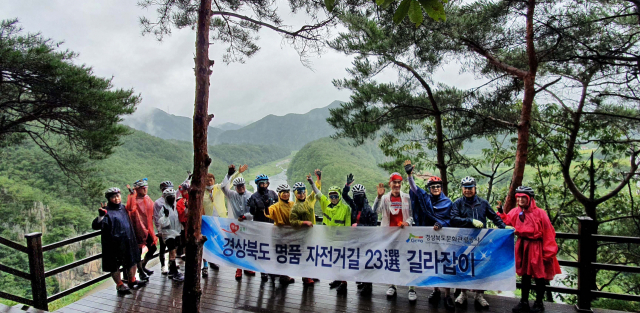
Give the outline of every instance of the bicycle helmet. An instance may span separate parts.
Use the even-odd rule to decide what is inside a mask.
[[[518,186],[515,191],[516,195],[520,193],[521,194],[525,194],[529,196],[530,198],[534,198],[535,197],[535,193],[533,189],[531,187],[523,186]]]
[[[355,184],[353,188],[353,194],[356,195],[365,194],[366,190],[364,186],[360,184]]]
[[[476,185],[476,181],[473,177],[467,176],[461,180],[461,185],[464,187],[475,187]]]
[[[113,195],[121,193],[120,189],[116,187],[112,187],[105,191],[105,197],[106,199],[110,199]]]
[[[147,178],[143,178],[133,183],[133,187],[136,188],[148,186],[148,182]]]
[[[173,188],[168,188],[163,191],[162,196],[165,198],[169,196],[175,196],[176,192]]]
[[[233,186],[245,185],[246,182],[245,181],[243,177],[238,177],[233,180]]]
[[[161,191],[163,191],[168,188],[172,188],[172,190],[174,186],[172,182],[170,181],[163,181],[162,183],[161,181],[160,187]]]
[[[437,176],[432,176],[428,179],[427,186],[428,187],[429,187],[433,185],[442,185],[443,182],[441,178]]]
[[[298,182],[294,184],[293,189],[295,191],[299,191],[301,192],[306,191],[306,187],[304,183],[300,182]]]
[[[257,186],[261,181],[265,181],[267,182],[269,181],[269,177],[267,175],[263,174],[260,174],[256,176],[255,181],[254,181]]]
[[[277,187],[276,191],[278,194],[285,191],[290,191],[290,186],[287,184],[282,184]]]

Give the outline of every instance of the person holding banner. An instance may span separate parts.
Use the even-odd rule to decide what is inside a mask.
[[[294,203],[290,199],[290,193],[291,187],[287,184],[282,184],[277,187],[276,191],[278,194],[278,202],[270,206],[264,216],[273,220],[275,226],[291,226],[290,220],[291,210]],[[281,284],[290,284],[295,282],[295,279],[285,275],[281,275],[279,279]]]
[[[323,195],[313,182],[309,175],[308,179],[314,192],[319,198],[321,207],[323,214],[323,224],[327,226],[351,226],[351,214],[350,207],[344,202],[342,200],[339,192],[341,191],[339,187],[333,186],[329,188],[329,197]],[[330,288],[336,288],[338,294],[347,294],[347,281],[340,281],[336,280],[329,284]]]
[[[497,227],[503,229],[507,227],[503,221],[496,213],[487,201],[477,196],[476,191],[476,182],[474,178],[467,176],[461,180],[461,184],[463,196],[454,202],[451,213],[452,218],[451,223],[452,227],[469,228],[486,228],[487,224],[487,218],[491,219]],[[484,291],[476,289],[475,302],[476,309],[489,309],[489,304],[484,297]],[[463,289],[455,301],[456,305],[465,305],[467,302],[467,290]],[[509,226],[508,228],[514,228]]]
[[[427,184],[427,188],[430,193],[416,186],[412,173],[414,168],[410,160],[406,160],[404,164],[405,170],[408,176],[408,180],[410,188],[410,195],[413,211],[414,220],[416,226],[433,226],[435,231],[450,226],[451,210],[453,203],[447,196],[442,193],[442,181],[439,177],[435,176],[430,177]],[[447,310],[455,310],[454,302],[451,296],[450,288],[444,288],[444,305]],[[434,306],[438,306],[441,296],[441,288],[435,287],[433,292],[428,296],[428,302]]]
[[[228,172],[221,185],[222,191],[229,201],[231,208],[229,212],[230,217],[237,219],[240,221],[246,219],[245,214],[249,214],[248,201],[252,194],[252,193],[246,190],[244,177],[236,177],[233,181],[234,190],[230,189],[229,185],[231,180],[235,173],[235,167],[232,163],[229,167]],[[242,269],[236,269],[235,279],[239,281],[242,279]],[[247,164],[240,166],[239,171],[240,174],[244,172],[248,168]],[[256,272],[248,270],[244,270],[244,273],[249,276],[254,276]]]
[[[377,197],[374,202],[374,210],[378,213],[382,213],[382,218],[380,226],[403,227],[413,225],[413,216],[410,198],[408,194],[401,192],[401,188],[403,179],[400,174],[395,172],[390,175],[389,184],[391,188],[391,192],[385,195],[385,187],[381,182],[377,188]],[[417,301],[417,294],[414,287],[410,286],[408,293],[408,298],[411,303]],[[390,285],[386,293],[388,298],[396,297],[397,293],[397,289],[395,285]]]
[[[555,230],[544,210],[538,208],[534,199],[535,195],[533,188],[522,186],[516,188],[516,199],[517,207],[511,210],[508,214],[498,213],[504,220],[507,225],[514,226],[517,238],[515,249],[516,273],[522,277],[522,297],[520,303],[511,310],[515,313],[526,312],[540,313],[545,311],[543,302],[545,291],[546,280],[553,280],[554,276],[562,272],[556,257],[558,248],[555,238]],[[529,307],[529,297],[532,277],[535,281],[536,297],[533,307]]]
[[[255,183],[257,188],[257,192],[253,193],[250,197],[247,204],[251,215],[253,216],[253,220],[259,222],[274,223],[265,214],[270,206],[278,201],[278,195],[273,191],[268,189],[270,184],[268,176],[264,174],[260,174],[256,176]],[[270,276],[266,273],[261,273],[261,277],[262,281],[267,281]]]
[[[377,226],[378,215],[376,213],[370,206],[366,197],[366,190],[364,186],[360,184],[354,185],[353,190],[354,195],[353,199],[349,196],[349,192],[354,181],[354,176],[350,173],[347,178],[347,182],[342,191],[342,197],[346,203],[351,207],[351,215],[352,227],[365,226]],[[363,289],[360,293],[361,296],[370,296],[372,293],[372,283],[360,283],[356,282],[358,289]]]
[[[303,182],[297,182],[293,187],[295,198],[295,203],[291,209],[290,220],[291,225],[295,227],[312,227],[316,222],[314,207],[317,198],[315,192],[312,192],[308,197],[306,194],[306,188]],[[314,173],[318,179],[316,183],[317,188],[321,189],[321,171],[317,168]],[[306,277],[302,277],[303,285],[313,285],[316,280]],[[307,179],[313,186],[313,181],[311,178],[311,174],[307,175]]]

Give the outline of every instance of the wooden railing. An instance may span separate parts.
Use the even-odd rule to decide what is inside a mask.
[[[619,294],[600,291],[596,289],[596,270],[607,270],[621,272],[640,273],[640,267],[597,263],[597,242],[605,242],[634,244],[640,244],[640,238],[634,237],[606,236],[597,234],[597,223],[590,218],[582,216],[579,220],[579,229],[578,234],[566,233],[556,233],[556,239],[578,240],[578,261],[559,261],[561,266],[578,268],[578,279],[577,288],[553,286],[547,286],[548,291],[560,293],[577,295],[578,301],[575,308],[580,312],[591,312],[591,301],[596,298],[606,298],[630,301],[640,301],[640,295]],[[41,241],[42,233],[32,233],[25,236],[27,243],[26,247],[4,238],[0,237],[0,244],[22,253],[27,253],[29,261],[29,274],[25,272],[0,264],[0,271],[32,281],[32,300],[0,291],[0,298],[6,299],[32,306],[38,309],[47,310],[49,303],[111,277],[109,273],[97,277],[93,279],[51,296],[47,295],[45,279],[49,277],[93,261],[100,259],[102,254],[97,254],[45,272],[43,253],[48,251],[84,240],[99,236],[101,231],[96,231],[90,233],[44,246]],[[322,223],[322,217],[317,217],[317,222]]]

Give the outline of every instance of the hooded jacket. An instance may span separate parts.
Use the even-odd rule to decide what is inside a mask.
[[[351,226],[351,210],[349,206],[340,196],[341,191],[339,187],[334,186],[329,189],[329,193],[334,192],[338,194],[339,198],[339,202],[334,206],[328,198],[319,191],[314,188],[314,190],[320,199],[320,203],[323,214],[323,224],[329,226]]]
[[[169,215],[165,216],[163,211],[159,221],[161,228],[160,232],[164,241],[168,239],[179,237],[181,232],[183,228],[179,220],[179,216],[176,207],[169,204],[165,202],[163,209],[167,209],[169,211]]]
[[[229,217],[236,219],[249,213],[249,209],[248,202],[252,194],[252,193],[247,190],[241,195],[235,190],[231,188],[231,182],[233,177],[242,177],[239,175],[232,175],[231,177],[227,174],[224,179],[221,185],[221,189],[224,194],[227,198],[231,209],[229,212]]]
[[[519,206],[513,209],[507,214],[498,214],[503,217],[506,224],[514,227],[517,238],[515,249],[516,273],[521,276],[525,275],[529,275],[535,278],[543,278],[547,280],[553,280],[554,276],[561,273],[561,269],[556,256],[558,249],[555,230],[548,217],[545,211],[537,207],[534,199],[530,199],[530,204],[529,208],[525,210]],[[519,219],[520,214],[524,214],[524,222]]]
[[[370,206],[365,194],[362,195],[362,200],[358,199],[357,202],[355,198],[358,197],[354,195],[354,199],[349,196],[350,186],[345,185],[342,191],[342,196],[344,201],[350,206],[351,210],[351,223],[357,223],[357,226],[377,226],[378,216],[376,212]],[[358,220],[358,215],[360,216]]]
[[[274,225],[278,226],[282,226],[291,225],[290,220],[290,216],[292,208],[294,204],[292,201],[284,201],[279,196],[278,202],[272,205],[268,208],[268,212],[264,215],[274,221]]]
[[[134,189],[133,193],[128,195],[125,208],[129,216],[136,236],[136,240],[139,245],[145,245],[149,235],[154,245],[157,243],[157,237],[155,236],[153,220],[154,207],[154,203],[150,197],[146,195],[141,199],[137,199],[137,193]]]
[[[274,221],[269,218],[265,215],[268,215],[268,208],[279,201],[279,198],[275,191],[269,190],[267,189],[263,191],[259,190],[251,195],[248,202],[249,210],[253,216],[253,220],[255,221],[272,223]]]
[[[382,218],[380,226],[390,226],[391,216],[393,213],[391,210],[391,192],[381,197],[376,197],[373,208],[378,213],[382,213]],[[410,197],[407,193],[400,192],[400,196],[402,200],[402,208],[403,220],[409,224],[410,227],[413,224],[412,209]]]
[[[483,223],[483,227],[487,228],[487,218],[491,219],[498,228],[504,229],[506,225],[489,204],[487,201],[481,198],[476,195],[471,202],[467,201],[464,196],[456,200],[453,204],[451,215],[452,216],[451,225],[455,227],[466,228],[474,228],[473,223],[473,219],[479,220]]]
[[[409,175],[408,179],[410,187],[410,197],[413,211],[413,215],[415,226],[434,226],[436,222],[445,227],[451,226],[451,211],[453,203],[443,192],[437,197],[433,196],[421,188],[416,186],[413,177]]]
[[[124,205],[109,202],[106,208],[107,214],[102,217],[96,217],[92,223],[93,230],[101,230],[102,262],[102,269],[106,272],[114,272],[118,270],[121,265],[125,268],[129,268],[141,260],[141,252],[136,241],[134,230],[130,222],[129,216]]]
[[[302,225],[302,222],[307,221],[312,222],[315,226],[316,220],[314,209],[317,198],[315,191],[312,191],[306,198],[303,202],[295,198],[295,203],[292,208],[290,216],[290,221],[292,226],[299,227]],[[316,184],[317,189],[321,189],[321,181],[316,181],[315,186]]]

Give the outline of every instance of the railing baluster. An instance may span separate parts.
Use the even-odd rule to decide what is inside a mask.
[[[29,263],[31,278],[31,282],[33,302],[33,306],[38,309],[48,311],[47,290],[46,292],[45,274],[42,245],[42,233],[32,233],[25,235],[27,240],[27,251],[29,259]]]

